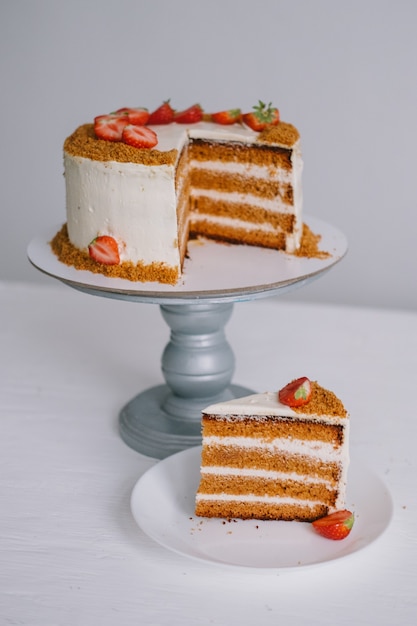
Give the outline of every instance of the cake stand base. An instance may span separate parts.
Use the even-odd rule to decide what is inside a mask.
[[[250,389],[237,385],[230,385],[220,396],[196,400],[174,397],[168,385],[160,385],[142,392],[130,401],[120,412],[119,425],[121,437],[126,444],[138,452],[151,457],[161,459],[187,448],[196,446],[201,444],[201,409],[212,403],[244,396],[254,392]],[[163,407],[180,409],[183,400],[184,418],[168,413]]]

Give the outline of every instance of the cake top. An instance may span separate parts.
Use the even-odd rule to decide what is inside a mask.
[[[331,391],[322,387],[317,382],[311,381],[311,395],[308,402],[298,407],[291,407],[279,401],[277,392],[268,392],[250,395],[245,397],[211,405],[203,410],[203,414],[221,416],[225,418],[229,416],[234,419],[241,417],[263,418],[268,417],[294,417],[307,420],[316,419],[328,422],[333,422],[348,418],[348,414],[341,400]]]
[[[255,143],[289,149],[296,147],[299,142],[299,131],[291,124],[280,121],[278,109],[260,102],[255,108],[253,112],[242,114],[239,108],[215,113],[205,113],[199,105],[194,105],[183,111],[175,112],[167,101],[151,113],[142,108],[131,109],[126,107],[109,114],[96,116],[93,123],[81,125],[64,143],[64,151],[73,156],[88,158],[94,160],[139,163],[146,165],[155,165],[174,164],[178,157],[178,153],[189,139],[200,139],[244,143]]]

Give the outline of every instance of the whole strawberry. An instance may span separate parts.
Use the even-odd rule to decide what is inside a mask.
[[[211,120],[216,123],[224,125],[229,125],[240,122],[242,118],[241,110],[238,107],[237,109],[233,109],[221,111],[211,114]]]
[[[350,511],[345,509],[328,515],[312,522],[313,527],[318,534],[328,539],[335,540],[343,540],[349,535],[354,523],[354,514]]]
[[[170,106],[170,100],[168,100],[163,102],[160,106],[151,113],[147,122],[149,125],[170,124],[174,119],[175,110]]]
[[[203,110],[199,104],[195,104],[190,107],[182,111],[175,113],[174,118],[175,123],[185,124],[196,123],[201,121],[203,117]]]
[[[243,122],[253,130],[260,132],[270,125],[277,125],[280,120],[280,116],[279,111],[276,107],[272,107],[272,102],[267,105],[259,100],[259,104],[253,107],[253,112],[243,114],[242,118]]]

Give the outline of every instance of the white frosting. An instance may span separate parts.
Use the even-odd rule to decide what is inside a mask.
[[[121,260],[131,260],[135,263],[139,261],[150,263],[156,259],[169,265],[175,266],[179,264],[179,254],[176,240],[177,232],[176,198],[173,186],[174,168],[166,165],[148,167],[138,164],[94,161],[81,157],[76,157],[66,154],[64,158],[67,195],[67,221],[69,238],[77,248],[86,249],[89,243],[98,235],[111,235],[124,244],[120,249]],[[147,224],[146,229],[141,226]]]
[[[253,437],[230,437],[206,436],[203,443],[207,446],[217,446],[236,447],[242,449],[255,449],[264,451],[270,453],[282,452],[295,455],[308,456],[314,459],[321,459],[326,462],[339,462],[342,456],[344,451],[342,446],[334,447],[332,444],[321,441],[313,441],[288,438],[277,438],[270,441],[266,441],[262,439]]]
[[[250,494],[243,494],[239,495],[222,493],[220,494],[216,494],[196,493],[196,501],[212,501],[258,503],[285,505],[292,505],[303,506],[311,508],[317,505],[326,504],[319,500],[302,499],[289,497],[260,495]]]
[[[134,163],[124,163],[112,161],[103,162],[64,153],[67,222],[69,239],[79,249],[86,250],[90,242],[98,235],[110,235],[118,241],[121,261],[142,262],[146,264],[161,262],[180,270],[180,257],[177,227],[177,202],[180,192],[180,187],[175,191],[175,165],[158,165],[150,166]],[[259,134],[241,125],[225,126],[204,122],[189,126],[177,124],[153,126],[158,138],[157,150],[164,151],[175,149],[180,153],[188,138],[198,138],[249,143],[257,139]],[[294,235],[288,238],[287,245],[289,253],[297,249],[301,230],[301,182],[302,160],[298,141],[292,148],[293,173],[279,171],[275,175],[271,167],[266,169],[242,166],[242,171],[249,171],[250,175],[275,177],[284,183],[292,182],[294,192],[294,207],[289,207],[278,198],[274,201],[266,201],[265,208],[274,211],[295,212],[298,221]],[[241,194],[229,194],[229,199],[250,202],[254,199]],[[229,172],[235,171],[236,165],[228,164]],[[226,165],[222,163],[218,165],[223,172]],[[259,204],[260,199],[256,198],[256,206],[264,206]]]
[[[213,414],[231,419],[245,419],[250,418],[255,420],[269,416],[273,416],[292,417],[300,420],[317,421],[332,424],[341,424],[345,425],[348,421],[346,417],[327,415],[304,414],[301,412],[296,412],[288,406],[281,403],[276,392],[265,392],[263,393],[250,395],[243,398],[238,398],[208,406],[203,410],[203,414]]]
[[[334,485],[332,481],[321,477],[314,477],[310,475],[300,474],[293,472],[286,472],[270,470],[250,468],[241,468],[222,466],[201,466],[201,475],[209,474],[208,475],[251,478],[260,478],[269,480],[284,481],[293,481],[311,484],[321,484],[333,489]]]
[[[190,161],[190,165],[193,169],[207,171],[221,171],[224,173],[235,174],[239,174],[253,178],[263,179],[267,177],[270,181],[284,184],[293,183],[293,176],[290,171],[282,169],[274,169],[267,166],[262,166],[248,163],[212,161],[200,161],[192,159]]]

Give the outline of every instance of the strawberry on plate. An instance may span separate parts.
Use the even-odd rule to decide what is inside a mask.
[[[117,114],[111,114],[107,115],[103,115],[97,116],[94,120],[94,130],[97,138],[110,141],[121,141],[123,130],[129,122],[127,116]]]
[[[240,122],[242,114],[241,113],[241,109],[237,108],[238,109],[233,109],[222,111],[216,112],[211,115],[211,119],[216,123],[224,125],[229,125]]]
[[[174,122],[182,124],[196,123],[201,121],[203,117],[203,110],[199,104],[195,104],[190,107],[182,111],[175,113],[174,118]]]
[[[278,392],[278,398],[281,403],[291,407],[298,407],[308,403],[311,396],[311,381],[306,377],[301,377],[290,382]]]
[[[279,111],[276,107],[272,107],[272,102],[267,105],[259,100],[259,104],[253,107],[253,112],[243,114],[242,118],[243,122],[253,130],[257,131],[261,131],[270,125],[277,125],[280,120],[280,116]]]
[[[113,237],[105,235],[96,237],[89,245],[88,248],[90,257],[99,263],[107,265],[116,265],[120,263],[120,258],[117,241]]]
[[[354,515],[351,511],[344,509],[346,510],[341,510],[318,519],[312,522],[313,527],[317,533],[326,538],[334,540],[342,540],[348,536],[354,524]]]
[[[157,145],[158,141],[156,133],[153,130],[146,126],[128,125],[123,129],[122,138],[123,142],[136,148],[151,148]]]
[[[147,123],[150,125],[167,124],[173,122],[174,118],[175,111],[170,104],[170,99],[162,103],[158,108],[153,111],[150,115]]]

